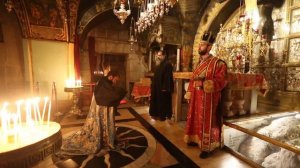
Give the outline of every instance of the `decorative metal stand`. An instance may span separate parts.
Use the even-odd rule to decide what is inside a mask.
[[[83,87],[81,86],[77,87],[65,87],[64,90],[66,92],[71,92],[73,93],[72,100],[72,106],[69,112],[69,115],[83,116],[83,115],[79,107],[78,106],[79,94]]]

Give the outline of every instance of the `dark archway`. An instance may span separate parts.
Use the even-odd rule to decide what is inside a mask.
[[[240,0],[230,0],[230,2],[229,2],[225,5],[214,19],[208,30],[209,30],[214,34],[216,35],[219,31],[220,29],[220,25],[225,23],[235,10],[239,8],[240,6]]]
[[[115,20],[116,22],[120,22],[116,16],[114,15],[113,10],[114,9],[109,9],[100,13],[98,13],[94,16],[90,17],[92,18],[84,27],[81,34],[80,35],[80,45],[82,46],[89,32],[100,23],[106,21],[110,19],[111,20]],[[134,7],[131,8],[131,13],[125,21],[125,23],[123,24],[120,23],[120,27],[126,27],[129,31],[131,17],[135,17],[134,18],[136,21],[138,10],[138,9]]]

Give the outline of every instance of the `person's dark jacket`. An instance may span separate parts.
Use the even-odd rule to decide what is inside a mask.
[[[104,106],[118,106],[120,102],[124,97],[126,94],[126,90],[122,88],[114,86],[113,85],[111,81],[106,77],[101,77],[97,83],[95,87],[94,92],[95,98],[97,105]]]

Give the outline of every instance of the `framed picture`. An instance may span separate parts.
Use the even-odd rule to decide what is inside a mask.
[[[2,24],[0,22],[0,42],[4,42],[3,32],[2,28]]]
[[[291,29],[290,33],[292,34],[296,33],[300,33],[300,8],[298,8],[291,11],[291,20],[290,29]]]
[[[296,63],[300,62],[300,38],[292,38],[294,39],[290,39],[289,44],[289,55],[288,62],[291,63]]]
[[[287,72],[287,90],[290,91],[300,91],[300,67],[289,67]]]
[[[285,46],[285,40],[283,39],[279,39],[277,40],[273,40],[271,43],[270,48],[271,46],[271,50],[273,57],[273,59],[274,63],[278,63],[279,64],[284,62],[285,60],[284,55],[284,51],[286,47]]]

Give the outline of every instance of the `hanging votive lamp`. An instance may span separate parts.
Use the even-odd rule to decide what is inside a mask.
[[[116,0],[114,4],[114,9],[113,11],[114,13],[118,18],[123,25],[126,19],[131,13],[129,0],[128,1],[128,8],[130,9],[126,10],[126,0],[119,0],[120,4],[120,7],[117,11],[116,7],[118,0]]]

